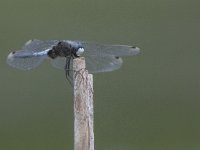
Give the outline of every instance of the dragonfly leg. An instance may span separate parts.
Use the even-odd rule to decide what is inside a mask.
[[[72,62],[70,61],[74,58],[71,57],[70,57],[66,58],[65,72],[67,80],[68,80],[71,85],[73,85],[73,73],[71,68],[70,67]]]

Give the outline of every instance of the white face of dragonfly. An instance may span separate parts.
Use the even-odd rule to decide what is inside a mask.
[[[84,50],[84,48],[79,48],[76,53],[77,56],[81,56],[83,54]]]

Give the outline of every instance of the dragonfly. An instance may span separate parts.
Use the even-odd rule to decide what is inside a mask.
[[[86,68],[89,73],[93,73],[106,72],[117,70],[121,67],[123,62],[121,57],[126,56],[132,56],[136,55],[140,53],[140,49],[136,46],[122,45],[117,45],[103,44],[95,42],[80,41],[66,40],[43,40],[33,39],[35,40],[30,40],[25,43],[19,51],[14,51],[9,54],[7,58],[7,64],[15,68],[23,70],[29,70],[34,68],[38,66],[46,59],[50,59],[53,66],[59,69],[64,69],[66,73],[66,76],[69,80],[70,76],[70,70],[72,70],[72,59],[79,57],[85,57],[86,64]]]

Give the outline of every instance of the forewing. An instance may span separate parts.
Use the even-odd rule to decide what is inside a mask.
[[[99,55],[103,54],[118,56],[131,56],[139,54],[140,50],[138,47],[125,45],[116,45],[102,44],[94,42],[86,42],[82,41],[80,42],[83,46],[85,51],[85,55]]]
[[[26,42],[22,48],[23,50],[32,51],[41,51],[52,48],[52,47],[58,43],[60,41],[56,40],[42,40],[32,39],[34,40],[30,40]]]

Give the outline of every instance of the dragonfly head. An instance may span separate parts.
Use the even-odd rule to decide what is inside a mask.
[[[81,47],[77,49],[76,54],[79,58],[83,53],[84,51],[84,49],[85,48]]]

